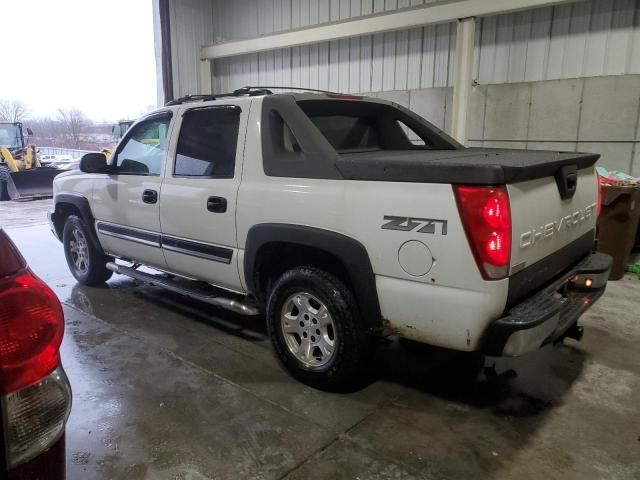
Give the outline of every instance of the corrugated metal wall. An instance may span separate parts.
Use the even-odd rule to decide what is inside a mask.
[[[170,20],[174,91],[175,97],[191,93],[197,93],[201,91],[199,71],[200,65],[200,46],[213,44],[214,38],[213,9],[214,5],[211,0],[176,0],[170,3]]]
[[[278,50],[215,61],[214,67],[215,89],[224,91],[250,84],[300,86],[349,92],[360,92],[450,86],[453,78],[453,56],[455,41],[455,24],[440,25]],[[423,0],[245,0],[231,2],[214,0],[215,30],[216,42],[247,38],[269,33],[423,4]]]
[[[631,73],[640,73],[640,0],[590,0],[480,19],[477,27],[474,75],[480,83],[490,84]],[[214,70],[214,90],[229,90],[247,84],[291,85],[351,92],[383,91],[451,86],[453,78],[453,58],[455,47],[455,25],[453,23],[248,55],[215,61]],[[423,4],[421,0],[267,0],[213,0],[213,34],[216,42],[249,38],[279,31]]]
[[[477,61],[476,76],[481,83],[505,83],[635,73],[640,73],[640,2],[636,0],[590,0],[485,18],[480,22],[479,55]]]

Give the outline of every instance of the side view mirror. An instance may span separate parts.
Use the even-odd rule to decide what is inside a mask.
[[[112,125],[111,129],[111,133],[114,134],[115,132],[115,125]]]
[[[80,164],[80,170],[85,173],[106,173],[108,169],[107,158],[105,154],[101,153],[88,153],[81,157]]]
[[[27,135],[29,136],[33,136],[34,134],[31,128],[27,127]]]

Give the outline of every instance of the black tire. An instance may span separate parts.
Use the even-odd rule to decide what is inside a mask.
[[[114,273],[106,268],[106,263],[113,260],[113,258],[105,255],[95,247],[90,237],[91,234],[81,218],[75,215],[69,215],[66,220],[63,231],[63,245],[66,259],[69,269],[78,282],[84,285],[91,286],[99,285],[105,283]],[[78,254],[74,252],[74,244],[77,244],[84,237],[83,260],[79,268],[76,262]]]
[[[9,192],[9,182],[13,182],[12,181],[8,167],[5,165],[0,165],[0,201],[7,201],[11,199]]]
[[[362,381],[368,377],[363,375],[374,351],[375,339],[363,325],[354,296],[347,286],[337,277],[320,269],[309,267],[298,267],[284,273],[274,284],[269,296],[266,315],[269,334],[275,350],[281,362],[292,375],[309,386],[328,391],[348,391],[360,388]],[[333,353],[327,358],[327,363],[319,366],[305,365],[303,360],[298,359],[290,349],[285,338],[282,316],[284,315],[285,302],[289,305],[298,294],[307,294],[317,303],[325,306],[330,316],[332,324],[330,331],[334,333],[333,342]],[[312,345],[311,349],[320,348]],[[314,330],[316,326],[309,324]],[[320,350],[312,350],[321,354]],[[302,314],[298,312],[300,320]]]

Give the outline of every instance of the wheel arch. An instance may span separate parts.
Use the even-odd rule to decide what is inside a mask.
[[[266,296],[265,276],[269,274],[272,268],[283,270],[297,265],[308,264],[327,270],[342,277],[351,288],[354,294],[364,322],[372,332],[381,333],[383,329],[382,317],[378,297],[373,269],[366,249],[360,242],[350,237],[334,232],[313,227],[289,224],[268,223],[255,225],[248,231],[244,255],[244,273],[247,289],[258,298],[264,300]]]
[[[72,214],[78,215],[83,221],[89,231],[90,240],[95,248],[102,252],[104,252],[99,242],[95,229],[95,220],[90,207],[88,199],[81,195],[64,193],[58,194],[54,197],[54,211],[52,215],[52,222],[58,238],[62,241],[64,227],[67,217]]]

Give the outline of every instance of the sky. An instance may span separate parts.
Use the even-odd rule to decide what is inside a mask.
[[[0,99],[13,99],[23,101],[29,109],[30,117],[55,116],[58,108],[77,108],[94,121],[113,121],[140,116],[156,104],[156,82],[153,30],[152,0],[1,0],[2,34],[0,38],[0,61],[4,71],[0,76]]]

